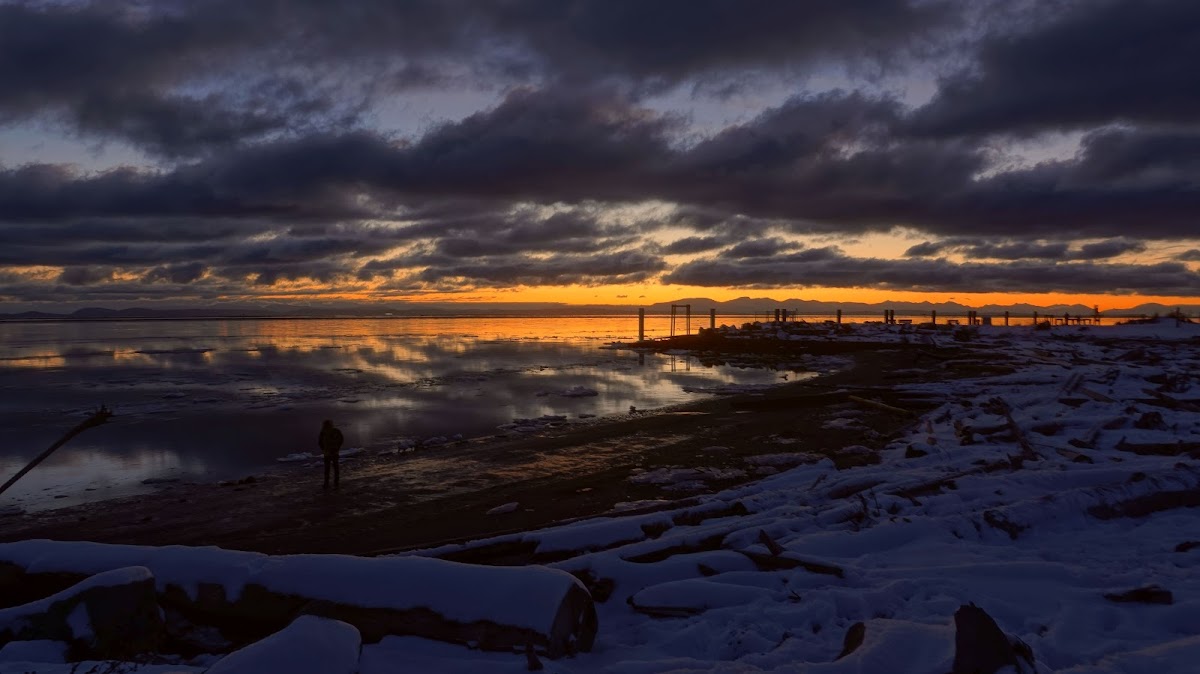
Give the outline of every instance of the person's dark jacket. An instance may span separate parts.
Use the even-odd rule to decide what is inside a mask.
[[[323,427],[320,433],[318,443],[320,448],[325,456],[337,456],[342,446],[344,440],[341,431],[337,428],[333,426]]]

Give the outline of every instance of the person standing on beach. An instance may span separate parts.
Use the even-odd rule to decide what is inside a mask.
[[[318,439],[318,444],[323,454],[324,466],[324,488],[328,489],[330,485],[330,474],[332,466],[334,488],[338,488],[340,479],[339,453],[344,439],[340,430],[334,426],[331,420],[324,420]]]

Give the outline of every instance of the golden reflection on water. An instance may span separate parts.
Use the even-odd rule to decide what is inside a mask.
[[[63,367],[68,360],[56,350],[46,350],[42,352],[19,356],[11,356],[0,358],[0,367],[40,369]]]
[[[74,498],[81,488],[138,489],[142,478],[186,474],[202,477],[250,471],[293,453],[313,451],[311,419],[334,418],[345,430],[349,444],[375,451],[395,447],[398,439],[493,433],[517,420],[553,416],[573,420],[655,408],[695,398],[688,387],[779,383],[773,371],[701,366],[690,357],[601,349],[607,342],[636,340],[637,316],[632,317],[343,319],[146,321],[70,323],[0,323],[0,375],[0,425],[10,431],[10,449],[0,457],[0,467],[14,468],[59,436],[62,427],[102,402],[119,412],[112,423],[88,435],[89,444],[51,459],[40,470],[46,481],[29,482],[25,506],[61,495],[40,490],[58,484]],[[669,317],[647,317],[647,332],[669,329]],[[595,392],[583,398],[564,394],[577,388]]]
[[[159,357],[186,354],[202,362],[213,362],[222,352],[237,351],[245,357],[261,357],[261,351],[271,350],[299,354],[339,348],[350,354],[387,355],[392,361],[423,362],[434,352],[440,357],[471,354],[480,343],[548,340],[631,341],[637,338],[637,316],[507,317],[427,317],[237,320],[0,323],[0,367],[43,368],[67,366],[70,359],[106,358],[123,365],[163,365],[172,359]],[[648,315],[645,322],[646,337],[666,336],[670,330],[670,316]],[[89,347],[82,352],[73,348],[82,342]],[[693,317],[693,332],[702,323]]]

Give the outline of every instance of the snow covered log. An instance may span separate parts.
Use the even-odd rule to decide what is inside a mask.
[[[156,596],[154,579],[150,571],[143,566],[116,569],[97,574],[57,593],[36,601],[0,610],[0,647],[14,641],[49,640],[68,644],[70,658],[120,659],[155,650],[164,635],[164,627]]]
[[[343,622],[310,616],[301,616],[284,629],[223,658],[207,670],[205,674],[262,674],[266,672],[287,672],[291,674],[355,674],[359,669],[361,638],[355,627]]]
[[[1115,481],[1072,489],[1062,489],[1035,499],[1027,499],[984,512],[984,521],[991,526],[1005,531],[1014,539],[1023,531],[1048,520],[1072,519],[1087,516],[1101,520],[1144,517],[1152,513],[1179,508],[1200,506],[1200,470],[1184,464],[1164,465],[1160,474],[1150,475],[1139,472],[1130,473],[1120,468],[1099,467],[1089,470],[1079,469],[1075,475],[1094,475],[1096,480],[1111,479]]]
[[[487,567],[420,557],[369,558],[341,555],[302,555],[274,556],[208,547],[159,547],[34,540],[0,544],[0,597],[17,587],[37,587],[48,594],[94,574],[130,566],[145,566],[154,576],[160,605],[178,612],[192,623],[217,626],[226,638],[238,644],[252,643],[284,628],[298,615],[309,614],[345,621],[358,629],[364,641],[371,644],[389,635],[411,635],[472,645],[485,649],[523,651],[530,644],[551,658],[591,649],[597,627],[594,604],[584,585],[567,572],[543,567]]]

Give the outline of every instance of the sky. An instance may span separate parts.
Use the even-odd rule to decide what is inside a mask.
[[[1117,308],[1148,301],[1195,302],[1200,288],[1200,4],[1188,0],[815,0],[800,3],[753,0],[410,0],[0,1],[0,306],[11,309],[99,306],[183,306],[257,302],[438,301],[644,304],[688,297],[762,296],[837,301],[1079,302]]]

